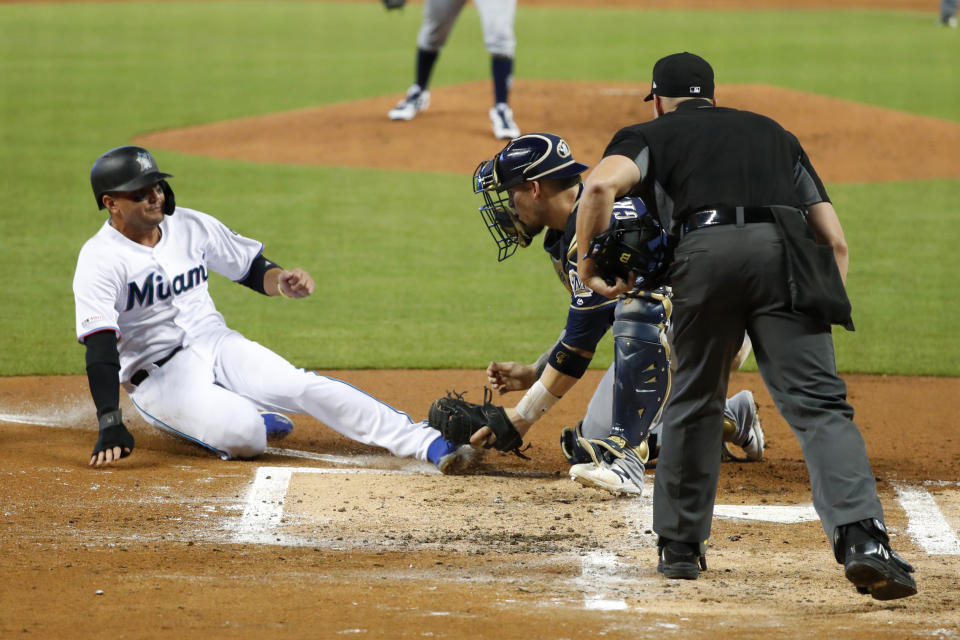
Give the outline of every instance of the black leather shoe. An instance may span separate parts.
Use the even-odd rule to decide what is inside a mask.
[[[918,590],[915,582],[910,574],[914,571],[913,567],[892,550],[883,524],[877,520],[865,520],[860,522],[838,527],[835,543],[840,544],[835,549],[838,560],[844,564],[846,578],[857,588],[858,593],[867,594],[878,600],[891,600],[915,595]],[[864,531],[870,537],[866,540],[862,540]],[[850,531],[854,527],[859,527],[860,531]]]
[[[700,570],[706,570],[705,551],[705,545],[678,542],[660,538],[658,542],[659,557],[657,571],[663,574],[665,578],[694,580],[698,578]]]

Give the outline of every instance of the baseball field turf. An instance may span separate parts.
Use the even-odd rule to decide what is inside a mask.
[[[83,371],[83,352],[76,344],[71,280],[79,246],[103,223],[88,184],[89,167],[100,153],[149,132],[401,93],[410,81],[420,7],[387,13],[378,2],[266,2],[0,3],[0,223],[3,314],[0,318],[0,375],[75,374]],[[237,230],[265,242],[267,255],[286,266],[303,266],[319,284],[314,297],[291,305],[258,296],[219,277],[210,278],[214,299],[230,325],[308,368],[478,368],[494,356],[532,360],[562,329],[564,299],[541,251],[533,247],[498,266],[491,242],[481,224],[467,174],[240,162],[162,150],[155,153],[161,168],[173,174],[178,203],[214,214]],[[760,83],[821,94],[960,124],[960,32],[936,27],[931,11],[651,11],[526,7],[521,0],[517,23],[517,79],[648,83],[652,61],[673,50],[694,50],[713,62],[721,90],[725,83]],[[941,179],[827,184],[845,227],[852,257],[848,286],[858,332],[835,331],[839,369],[849,372],[960,376],[957,234],[960,169],[956,163]],[[486,80],[489,66],[475,10],[464,10],[432,80],[436,87]],[[915,149],[908,137],[900,141],[905,159],[931,150]],[[594,366],[608,365],[611,350],[601,348]],[[492,142],[476,152],[477,162],[497,147]],[[357,140],[376,155],[378,141]]]

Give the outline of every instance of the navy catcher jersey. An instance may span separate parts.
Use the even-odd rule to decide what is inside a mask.
[[[583,284],[577,274],[577,263],[578,257],[576,231],[577,210],[579,205],[579,199],[563,231],[548,229],[544,238],[544,248],[550,256],[558,276],[571,296],[563,342],[569,346],[593,352],[606,331],[612,326],[617,300],[608,298],[594,292]],[[616,201],[610,217],[610,224],[619,218],[649,215],[641,198],[631,197]],[[641,292],[637,297],[648,297]],[[664,293],[659,288],[656,293]]]

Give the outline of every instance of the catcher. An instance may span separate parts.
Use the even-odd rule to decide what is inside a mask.
[[[510,409],[494,405],[488,392],[482,405],[470,403],[455,394],[435,401],[429,411],[429,423],[453,442],[520,452],[523,434],[583,376],[602,337],[613,325],[615,362],[598,387],[584,421],[575,428],[566,427],[561,436],[561,451],[571,464],[570,477],[583,484],[625,494],[642,494],[645,463],[656,455],[656,438],[647,438],[658,421],[670,387],[669,341],[667,335],[671,307],[669,289],[661,285],[670,250],[665,234],[638,198],[625,198],[615,203],[608,232],[598,237],[590,252],[599,264],[605,265],[611,282],[633,277],[636,286],[627,297],[608,299],[583,286],[577,276],[576,210],[582,188],[581,175],[588,167],[575,161],[565,140],[551,133],[531,133],[512,140],[492,159],[480,163],[474,174],[474,191],[484,198],[481,214],[498,247],[498,261],[503,261],[547,227],[543,244],[571,298],[565,330],[556,344],[533,365],[492,362],[486,371],[491,384],[499,393],[528,389],[518,404]],[[744,449],[744,459],[761,459],[764,439],[751,393],[745,390],[728,401],[725,424],[726,439]],[[741,364],[750,348],[747,343],[738,356]]]

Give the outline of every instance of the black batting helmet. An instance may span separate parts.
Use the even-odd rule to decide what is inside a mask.
[[[155,160],[147,149],[137,146],[121,146],[108,151],[99,157],[93,165],[90,175],[91,186],[99,209],[105,209],[102,199],[103,194],[120,191],[133,191],[151,185],[160,184],[165,196],[164,214],[172,214],[175,207],[175,202],[172,190],[165,179],[174,176],[160,171]]]
[[[543,228],[530,228],[521,221],[510,204],[507,190],[526,182],[548,179],[562,179],[577,176],[587,170],[588,166],[575,161],[569,146],[562,137],[548,133],[533,133],[520,136],[510,141],[492,160],[485,160],[478,165],[473,176],[474,192],[482,194],[485,204],[479,209],[484,220],[499,249],[498,262],[512,256],[518,246],[525,247]]]

